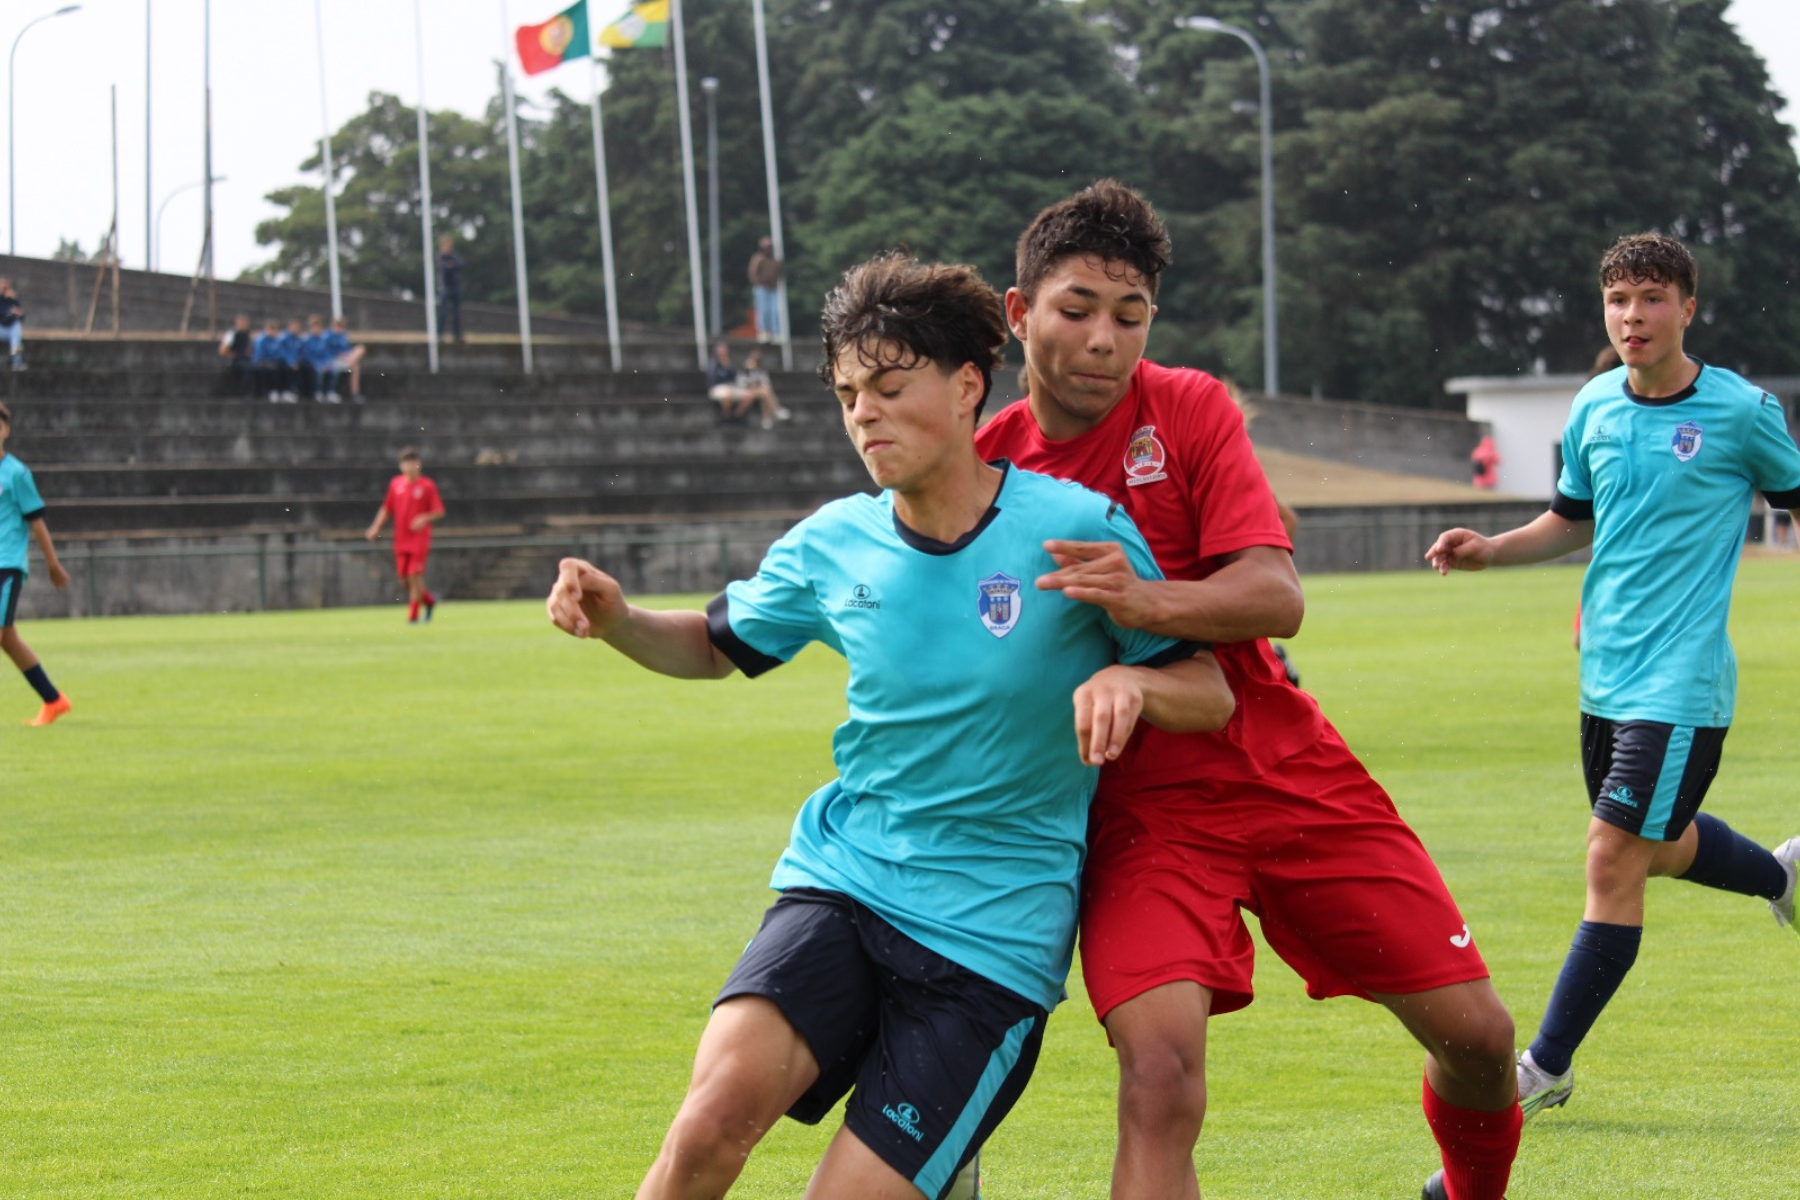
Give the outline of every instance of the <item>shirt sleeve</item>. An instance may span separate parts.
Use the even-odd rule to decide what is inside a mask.
[[[1578,403],[1565,426],[1561,446],[1562,466],[1556,489],[1559,498],[1589,507],[1587,518],[1574,517],[1570,519],[1591,519],[1594,493],[1586,462],[1581,455],[1583,432],[1585,428],[1584,411]]]
[[[43,517],[46,507],[37,489],[31,472],[27,469],[20,472],[14,483],[14,495],[21,519],[28,522]]]
[[[1119,648],[1119,661],[1127,665],[1161,666],[1193,655],[1203,645],[1118,625],[1107,615],[1104,619],[1108,635]],[[1164,577],[1140,531],[1120,504],[1109,502],[1104,519],[1105,529],[1096,540],[1115,540],[1120,544],[1138,577],[1160,582]]]
[[[1788,429],[1783,407],[1777,399],[1765,393],[1761,399],[1747,453],[1747,464],[1753,486],[1763,492],[1771,505],[1782,508],[1800,507],[1800,453]]]
[[[1189,479],[1189,500],[1200,534],[1199,556],[1211,559],[1256,546],[1272,546],[1291,552],[1292,544],[1281,522],[1272,489],[1260,462],[1256,458],[1239,409],[1219,381],[1196,373],[1183,440],[1196,456]]]
[[[771,546],[753,579],[732,582],[707,605],[709,639],[745,676],[753,678],[791,659],[811,641],[823,639],[816,595],[805,569],[806,522],[801,523]]]

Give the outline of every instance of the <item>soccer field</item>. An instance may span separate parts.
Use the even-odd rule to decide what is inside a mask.
[[[679,1099],[709,1000],[769,901],[766,879],[800,799],[830,775],[829,733],[842,715],[842,661],[818,647],[761,680],[689,684],[650,676],[603,648],[556,634],[536,603],[447,605],[429,627],[407,628],[400,609],[26,623],[22,629],[76,709],[48,731],[18,728],[37,700],[14,674],[0,694],[0,839],[0,1196],[629,1197]],[[1309,617],[1291,648],[1305,682],[1434,852],[1527,1039],[1580,915],[1585,804],[1578,770],[1572,620],[1579,570],[1551,568],[1442,580],[1426,573],[1308,578]],[[1580,1056],[1575,1098],[1528,1127],[1510,1195],[1517,1198],[1800,1196],[1800,938],[1777,927],[1761,902],[1656,880],[1643,954]],[[1388,1016],[1362,1001],[1307,1002],[1294,975],[1264,952],[1255,1006],[1212,1025],[1210,1111],[1198,1158],[1207,1198],[1414,1197],[1436,1154],[1418,1109],[1420,1054]],[[1732,624],[1741,666],[1739,716],[1707,808],[1768,845],[1800,832],[1792,780],[1800,656],[1791,613],[1800,560],[1745,563]],[[1113,1063],[1075,979],[1050,1028],[1037,1078],[982,1160],[991,1200],[1105,1197],[1113,1143]],[[796,1198],[830,1131],[783,1123],[756,1153],[734,1196]]]

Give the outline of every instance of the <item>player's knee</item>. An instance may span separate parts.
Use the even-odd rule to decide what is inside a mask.
[[[1172,1044],[1160,1043],[1149,1047],[1141,1046],[1120,1054],[1120,1121],[1128,1126],[1141,1129],[1164,1127],[1198,1130],[1204,1118],[1207,1094],[1203,1061],[1197,1061]]]
[[[663,1144],[662,1156],[678,1178],[716,1178],[723,1172],[734,1177],[767,1129],[741,1106],[710,1099],[689,1096],[671,1126]]]

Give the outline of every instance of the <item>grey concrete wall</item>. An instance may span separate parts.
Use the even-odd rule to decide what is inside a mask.
[[[1465,482],[1470,478],[1469,455],[1481,437],[1481,426],[1461,414],[1340,401],[1254,394],[1249,399],[1249,432],[1254,444],[1366,467]]]

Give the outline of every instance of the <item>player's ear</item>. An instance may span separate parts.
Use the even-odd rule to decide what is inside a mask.
[[[986,386],[982,371],[972,362],[964,362],[955,374],[955,382],[957,389],[956,412],[958,417],[972,415],[983,399]]]
[[[1023,292],[1018,287],[1009,287],[1004,296],[1004,305],[1007,322],[1012,334],[1022,343],[1027,340],[1027,320],[1029,309],[1029,303]]]

